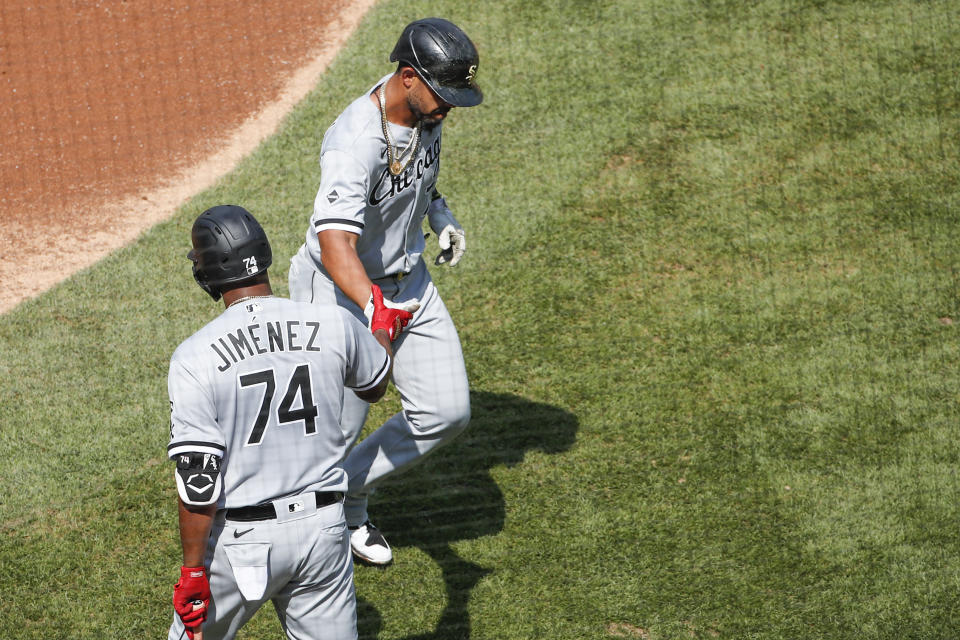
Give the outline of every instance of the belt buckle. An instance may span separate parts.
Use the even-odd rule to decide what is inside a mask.
[[[396,275],[396,279],[398,282],[403,280],[408,274],[405,272],[400,272]]]

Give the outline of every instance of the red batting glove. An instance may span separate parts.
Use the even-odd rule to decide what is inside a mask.
[[[211,594],[207,574],[204,567],[185,567],[181,568],[180,579],[174,588],[173,601],[174,608],[186,627],[188,639],[193,640],[195,632],[199,630],[206,617]]]
[[[373,311],[370,320],[370,328],[371,332],[382,329],[387,332],[390,340],[394,341],[401,331],[413,317],[411,311],[416,311],[419,307],[418,303],[408,303],[407,309],[390,303],[385,303],[381,289],[376,285],[372,285],[372,297]]]

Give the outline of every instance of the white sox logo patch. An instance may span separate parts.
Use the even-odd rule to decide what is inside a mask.
[[[336,201],[339,197],[339,196],[338,192],[334,189],[327,195],[327,199],[330,204],[331,204]]]
[[[475,80],[475,77],[478,69],[477,65],[471,65],[468,70],[468,73],[466,77],[466,80],[471,83]]]

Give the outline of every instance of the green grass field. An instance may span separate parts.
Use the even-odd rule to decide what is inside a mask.
[[[1,318],[0,333],[0,638],[155,638],[165,636],[180,559],[172,468],[167,461],[166,363],[176,345],[220,311],[193,283],[185,256],[192,218],[213,203],[242,203],[260,218],[274,242],[276,288],[285,295],[287,260],[302,242],[317,183],[321,134],[346,103],[392,68],[385,60],[403,24],[426,13],[446,16],[463,26],[481,49],[482,107],[453,112],[446,127],[441,187],[467,231],[469,251],[457,269],[432,271],[460,330],[472,386],[473,425],[462,437],[374,496],[370,511],[395,547],[396,562],[385,570],[357,567],[361,638],[420,640],[485,639],[960,638],[960,481],[957,476],[960,289],[960,5],[954,2],[568,0],[459,3],[385,0],[372,11],[322,81],[279,133],[229,177],[129,247]],[[250,639],[282,637],[269,606],[239,636]],[[397,410],[393,393],[371,413],[370,426]]]

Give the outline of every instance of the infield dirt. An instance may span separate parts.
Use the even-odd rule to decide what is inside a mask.
[[[93,263],[174,213],[189,197],[210,186],[277,129],[281,120],[307,93],[375,0],[323,0],[307,3],[290,0],[273,0],[269,3],[237,3],[230,0],[170,0],[160,3],[54,1],[39,5],[29,0],[5,0],[0,7],[0,194],[0,314]]]

